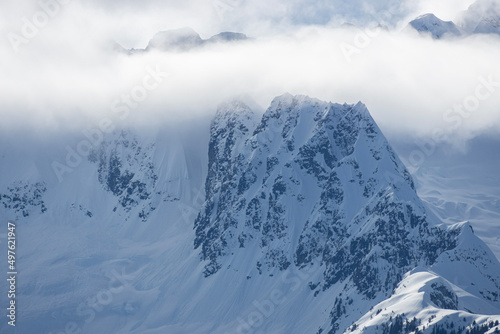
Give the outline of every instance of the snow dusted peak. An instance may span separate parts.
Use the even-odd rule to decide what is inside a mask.
[[[368,109],[365,104],[360,101],[354,105],[352,107],[351,111],[357,113],[365,118],[367,118],[371,119],[371,115]],[[348,104],[344,104],[344,106],[346,105]]]
[[[445,34],[453,36],[460,36],[461,34],[459,30],[453,22],[449,21],[443,21],[438,18],[433,14],[425,14],[418,17],[409,23],[414,29],[421,33],[430,33],[434,39],[438,39],[442,38]]]
[[[278,111],[286,110],[290,111],[294,109],[298,110],[299,108],[303,112],[316,108],[320,106],[324,108],[335,109],[341,109],[345,110],[349,112],[356,112],[362,114],[366,116],[370,114],[367,108],[362,102],[352,105],[345,103],[343,105],[335,103],[322,101],[321,100],[304,95],[293,95],[289,93],[286,93],[273,99],[272,103],[268,110],[268,113],[272,114],[273,112]]]
[[[221,104],[218,108],[212,124],[212,129],[216,128],[223,129],[234,128],[242,130],[245,128],[245,134],[249,131],[255,128],[257,121],[257,113],[246,103],[239,99],[234,99]]]
[[[198,33],[191,28],[186,27],[178,29],[159,32],[151,39],[146,49],[147,50],[153,49],[157,49],[162,51],[166,51],[177,50],[183,51],[197,47],[202,45],[203,41]]]
[[[472,225],[468,222],[462,222],[451,226],[448,228],[451,233],[457,235],[455,248],[440,255],[436,262],[431,268],[435,272],[452,282],[454,282],[470,293],[481,297],[492,304],[500,310],[500,270],[499,272],[500,264],[496,257],[486,244],[475,235]],[[480,276],[488,278],[482,283]],[[456,262],[461,262],[461,267],[456,266]],[[463,269],[468,267],[468,271]]]
[[[304,95],[293,95],[289,93],[285,93],[280,96],[274,98],[268,110],[279,109],[285,109],[287,108],[292,109],[297,106],[303,109],[312,106],[322,105],[326,106],[332,103],[327,102],[314,98]]]
[[[217,42],[228,42],[241,41],[248,40],[248,38],[245,34],[232,32],[223,32],[213,36],[209,39],[207,41],[208,43]]]
[[[367,118],[373,121],[366,107],[361,103],[354,105],[343,104],[343,105],[323,101],[303,95],[293,95],[286,93],[275,98],[265,113],[259,126],[256,130],[255,134],[261,132],[270,125],[273,119],[279,122],[274,123],[274,127],[279,126],[288,129],[295,128],[295,125],[306,128],[307,125],[312,126],[321,120],[318,124],[324,124],[326,119],[341,121],[340,120],[346,117],[348,113],[356,114],[362,118]],[[310,132],[311,129],[303,129]]]
[[[217,115],[231,114],[235,114],[241,112],[246,112],[251,111],[251,109],[243,100],[239,99],[232,99],[220,104],[217,109]]]
[[[291,107],[298,104],[298,96],[294,96],[288,93],[284,94],[273,99],[273,100],[265,115],[268,115],[269,117],[273,117],[275,118],[280,116],[281,114],[280,110],[290,110]]]
[[[489,33],[500,34],[500,0],[478,0],[471,5],[463,14],[460,20],[460,24],[467,33],[483,33],[487,34]]]

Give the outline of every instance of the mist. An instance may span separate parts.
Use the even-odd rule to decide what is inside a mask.
[[[26,2],[3,21],[2,30],[4,37],[0,45],[0,76],[0,113],[2,130],[29,128],[41,133],[77,130],[87,121],[97,123],[105,117],[112,117],[124,124],[157,124],[196,119],[214,113],[219,103],[237,96],[249,96],[265,109],[274,97],[284,93],[299,94],[339,103],[364,102],[379,125],[388,136],[437,137],[436,141],[464,142],[483,133],[495,132],[500,126],[498,107],[500,103],[500,38],[495,35],[478,35],[458,39],[436,40],[409,30],[405,20],[431,7],[425,1],[413,6],[398,2],[377,19],[391,25],[390,29],[374,28],[380,8],[376,4],[364,7],[365,13],[354,18],[351,8],[345,8],[344,15],[315,23],[304,17],[299,20],[295,16],[300,2],[286,3],[276,0],[272,12],[263,10],[262,4],[232,3],[221,16],[214,4],[163,2],[148,1],[140,8],[132,2],[119,6],[112,2],[66,3],[53,8],[54,15],[29,38],[17,43],[12,42],[12,33],[22,36],[23,23],[32,20],[41,9],[40,4]],[[187,52],[152,52],[130,55],[122,54],[111,48],[113,40],[128,48],[143,48],[156,31],[191,25],[204,38],[225,30],[244,32],[254,39],[249,41],[208,46]],[[441,12],[451,16],[453,11],[449,2],[441,2],[438,7]],[[340,25],[356,20],[365,24],[358,27]],[[238,14],[242,7],[251,14],[244,20]],[[464,2],[454,8],[457,15],[468,3]],[[225,14],[239,19],[237,25]]]

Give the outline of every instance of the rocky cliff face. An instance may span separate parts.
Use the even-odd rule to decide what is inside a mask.
[[[16,160],[17,150],[4,149],[0,174],[10,176],[0,180],[0,215],[18,221],[24,285],[19,294],[20,305],[31,305],[19,311],[25,322],[19,324],[24,332],[56,331],[71,322],[84,332],[166,333],[422,333],[483,330],[494,332],[500,312],[500,266],[494,255],[474,234],[470,223],[446,227],[427,210],[415,191],[414,182],[363,104],[341,105],[288,94],[276,98],[262,116],[240,100],[222,104],[210,125],[163,128],[148,134],[117,130],[94,145],[85,160],[60,182],[45,172],[52,161],[45,149],[27,158],[31,163]],[[96,305],[92,298],[109,292],[109,270],[121,268],[126,264],[126,286],[105,303]],[[74,272],[83,274],[74,282]]]
[[[344,318],[369,310],[353,300],[366,300],[365,305],[388,298],[407,272],[419,266],[432,266],[440,255],[457,247],[460,229],[447,230],[439,226],[435,217],[429,215],[417,195],[411,177],[385,139],[364,105],[342,105],[327,103],[301,96],[284,95],[275,99],[258,124],[250,110],[240,105],[226,105],[220,109],[212,124],[209,154],[210,163],[206,186],[207,201],[195,222],[196,239],[194,244],[205,264],[204,276],[210,276],[227,267],[236,259],[245,258],[253,269],[251,275],[275,275],[293,265],[302,270],[319,266],[322,272],[321,280],[309,283],[313,296],[343,287],[343,292],[336,296],[330,315],[330,324],[322,328],[333,332],[343,330]]]

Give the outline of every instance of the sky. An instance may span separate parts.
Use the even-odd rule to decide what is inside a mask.
[[[90,0],[86,1],[68,0],[27,0],[22,2],[11,0],[3,0],[0,5],[2,9],[2,21],[5,30],[17,30],[23,17],[31,18],[44,4],[49,7],[59,4],[61,9],[52,21],[64,21],[66,25],[86,25],[86,31],[117,39],[128,47],[144,46],[152,34],[158,31],[189,26],[203,34],[212,34],[226,30],[241,30],[253,35],[265,34],[271,31],[285,31],[296,25],[316,24],[321,25],[338,25],[344,23],[363,25],[369,22],[382,22],[381,16],[387,11],[391,11],[391,19],[385,24],[393,24],[431,11],[446,21],[454,19],[460,11],[466,9],[473,0],[446,0],[434,1],[430,0],[410,1],[388,0],[380,1],[354,0],[350,1],[336,0],[212,0],[145,0],[141,1],[125,0]]]
[[[498,133],[500,122],[498,107],[500,103],[500,37],[484,35],[437,41],[409,30],[406,24],[418,15],[430,12],[445,20],[455,20],[473,1],[398,1],[254,0],[131,1],[77,1],[59,0],[25,1],[3,0],[0,4],[0,77],[0,102],[1,129],[29,127],[39,130],[72,130],[86,118],[97,122],[123,105],[130,94],[146,91],[139,101],[129,101],[127,121],[144,123],[200,116],[213,112],[219,103],[236,96],[249,96],[265,109],[273,98],[286,92],[305,95],[339,103],[364,102],[379,125],[391,136],[429,137],[460,144],[482,133]],[[152,52],[142,55],[128,56],[112,51],[112,40],[127,48],[143,48],[157,31],[193,27],[204,39],[222,31],[242,32],[255,39],[246,43],[215,46],[185,53],[168,53]],[[144,90],[144,79],[154,88]],[[158,81],[149,81],[153,71]],[[379,24],[388,29],[372,29]]]

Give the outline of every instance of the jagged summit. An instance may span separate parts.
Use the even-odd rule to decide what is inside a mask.
[[[434,15],[435,14],[425,14],[418,17],[409,23],[410,26],[421,33],[430,33],[433,38],[438,39],[442,38],[444,35],[453,36],[460,36],[461,33],[454,23],[450,21],[445,21],[441,20]]]

